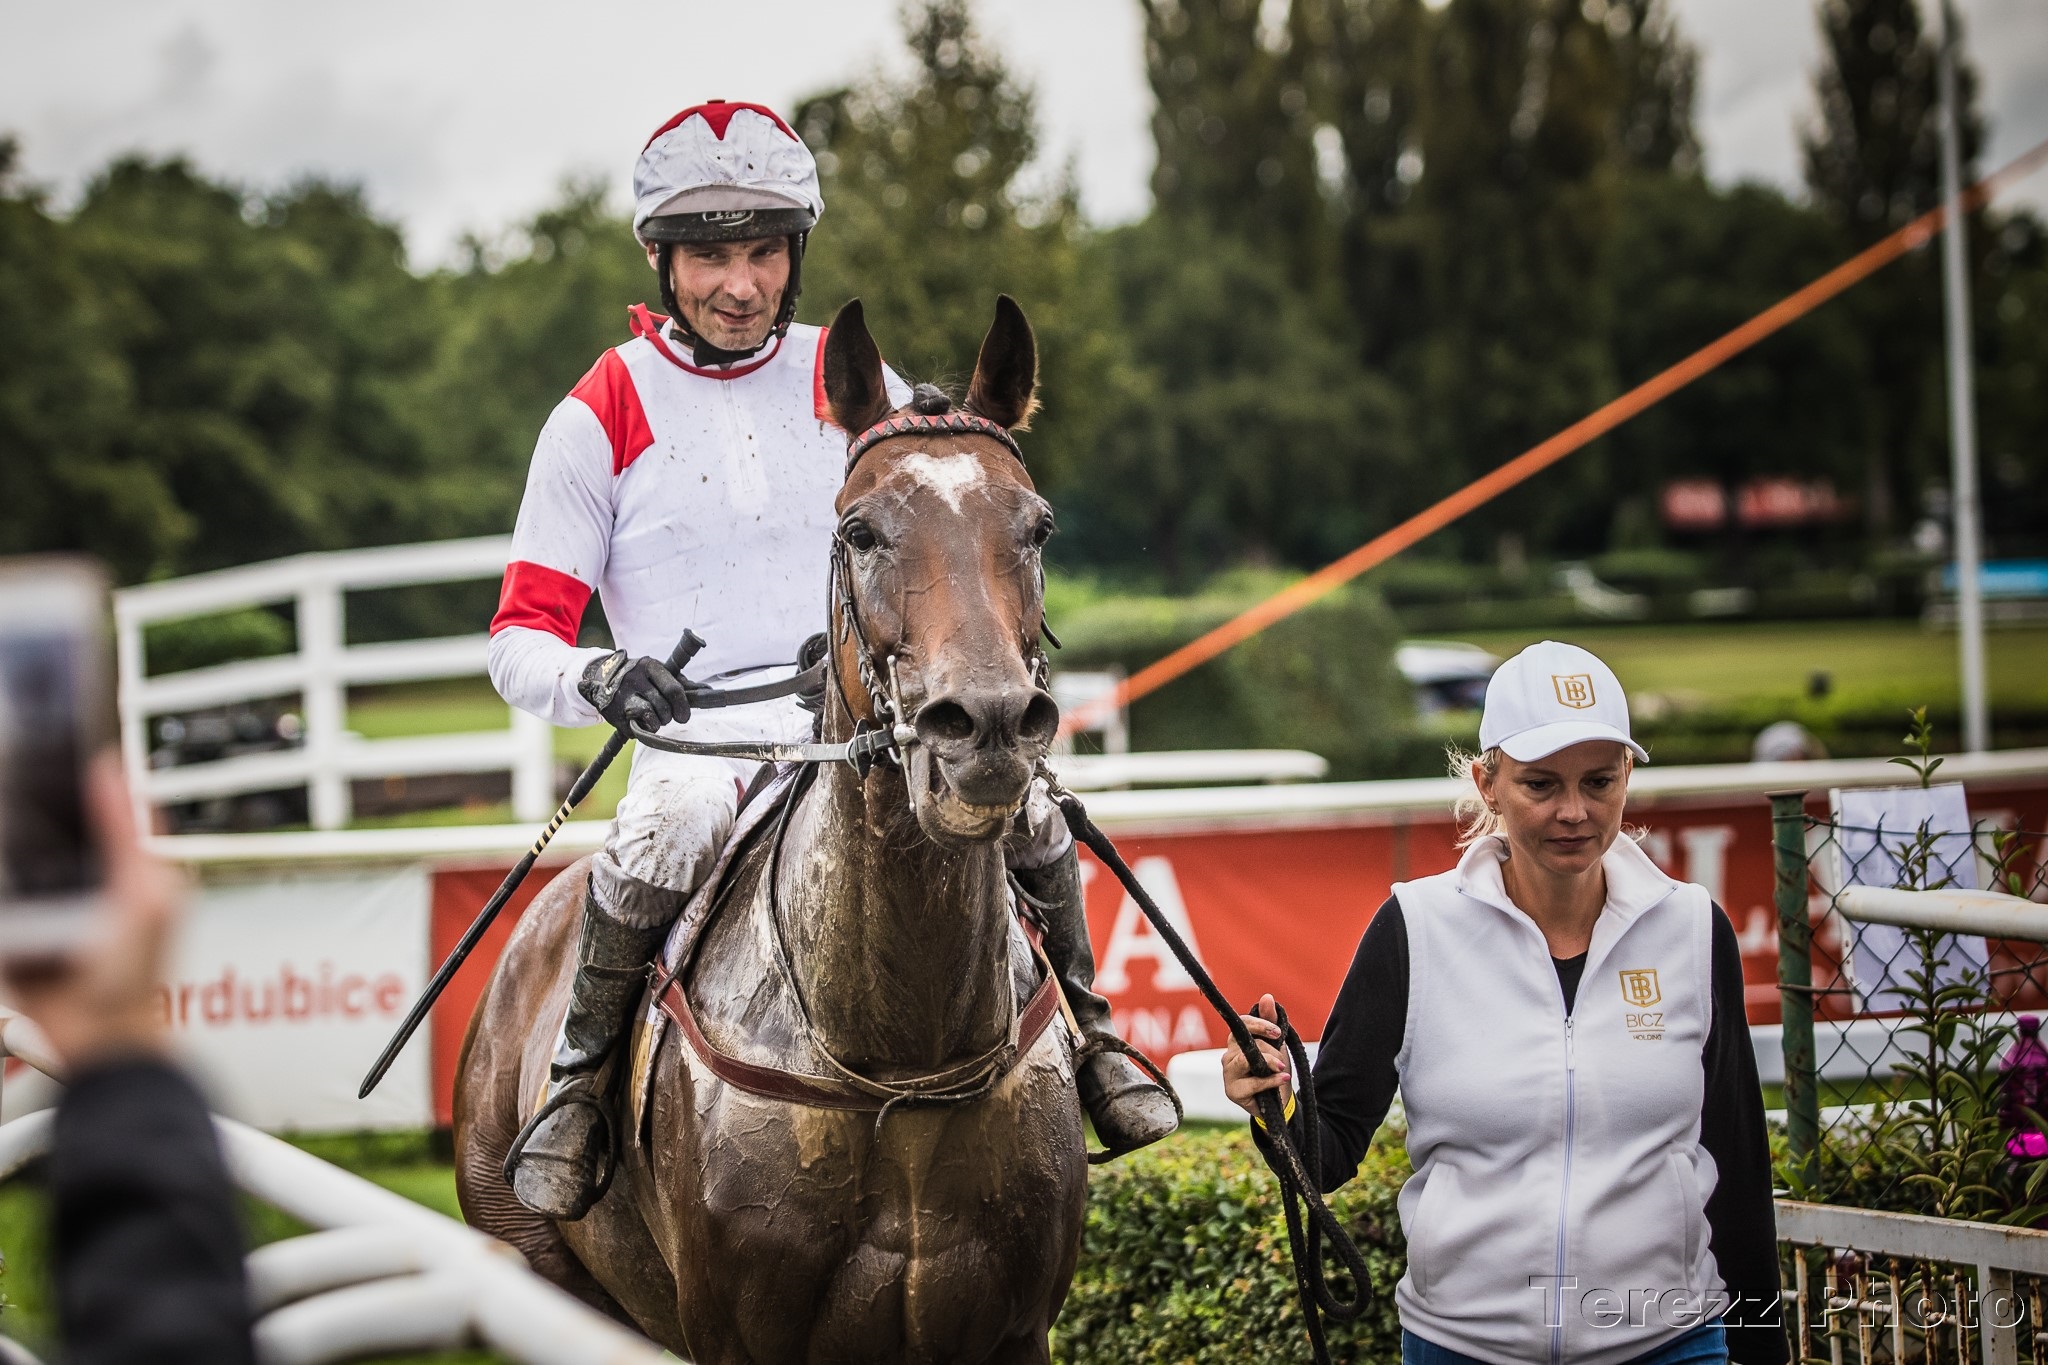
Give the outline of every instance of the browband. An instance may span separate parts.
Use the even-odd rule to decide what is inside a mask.
[[[846,472],[848,478],[863,455],[875,445],[893,437],[931,433],[974,434],[985,436],[1000,443],[1023,465],[1024,459],[1021,450],[1006,428],[988,419],[964,411],[929,415],[914,413],[887,418],[849,439]]]

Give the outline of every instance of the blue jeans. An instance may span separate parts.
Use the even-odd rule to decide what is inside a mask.
[[[1725,1330],[1721,1322],[1716,1321],[1695,1327],[1657,1348],[1632,1359],[1625,1365],[1726,1365],[1728,1358]],[[1445,1348],[1404,1329],[1402,1333],[1402,1365],[1485,1365],[1476,1359]]]

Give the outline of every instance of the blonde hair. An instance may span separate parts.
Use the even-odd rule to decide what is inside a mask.
[[[1490,747],[1479,753],[1470,752],[1452,743],[1446,750],[1449,775],[1463,784],[1462,789],[1453,802],[1452,811],[1459,830],[1455,846],[1462,849],[1486,837],[1501,832],[1502,818],[1486,802],[1471,771],[1476,763],[1491,779],[1499,773],[1502,754],[1498,746]]]

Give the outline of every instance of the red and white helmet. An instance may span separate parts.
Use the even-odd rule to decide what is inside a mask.
[[[634,170],[635,236],[647,244],[736,240],[780,236],[802,237],[823,212],[817,165],[809,149],[782,118],[761,104],[717,100],[683,109],[658,129],[640,154]]]

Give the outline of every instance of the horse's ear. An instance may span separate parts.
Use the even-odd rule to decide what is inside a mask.
[[[1010,429],[1025,429],[1035,409],[1037,364],[1034,334],[1021,308],[1009,295],[998,295],[995,320],[984,338],[966,400],[968,410]]]
[[[851,436],[861,433],[886,416],[892,407],[887,391],[881,354],[866,326],[861,302],[855,298],[844,305],[831,324],[825,345],[823,376],[825,392],[832,420]]]

